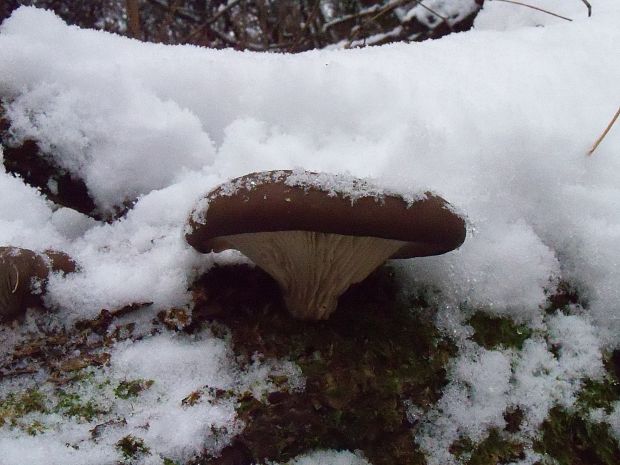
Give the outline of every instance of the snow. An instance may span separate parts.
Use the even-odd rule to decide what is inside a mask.
[[[444,395],[432,411],[427,415],[416,439],[422,450],[426,452],[429,465],[448,465],[458,463],[449,452],[450,445],[464,435],[478,443],[485,437],[488,429],[494,427],[504,428],[505,422],[503,417],[510,387],[510,358],[501,352],[482,349],[475,349],[473,353],[465,354],[455,361],[451,370],[451,382],[444,390]]]
[[[512,30],[527,27],[538,27],[565,22],[567,19],[574,20],[584,19],[588,12],[586,5],[580,0],[575,1],[553,0],[540,0],[532,2],[522,2],[528,5],[547,11],[542,11],[525,6],[512,4],[499,1],[492,0],[485,2],[484,13],[475,18],[475,27],[479,30],[497,30],[501,31]],[[610,3],[600,2],[593,3],[593,15],[607,14],[605,10]]]
[[[92,376],[71,391],[103,408],[107,413],[90,421],[67,420],[54,413],[38,414],[29,420],[37,419],[46,429],[34,438],[24,437],[5,427],[0,429],[0,447],[3,465],[19,465],[25,463],[70,464],[116,464],[119,457],[115,445],[120,439],[129,435],[141,438],[150,453],[144,459],[161,465],[163,457],[183,463],[205,449],[216,455],[243,426],[236,418],[234,397],[218,399],[215,393],[218,389],[238,394],[249,392],[260,400],[268,393],[276,389],[270,377],[286,375],[289,380],[287,388],[292,391],[302,389],[304,381],[297,367],[290,362],[256,359],[247,367],[238,366],[227,339],[217,338],[208,331],[196,337],[164,334],[146,338],[139,343],[127,341],[117,344],[112,354],[109,368],[93,370]],[[148,387],[137,397],[124,399],[115,392],[120,383],[130,381],[149,381]],[[183,400],[195,391],[201,394],[195,405],[184,404]],[[104,431],[96,441],[90,440],[95,426]]]
[[[538,335],[526,340],[521,351],[504,351],[483,349],[469,341],[463,346],[461,355],[452,362],[450,381],[437,405],[426,415],[421,431],[415,439],[426,452],[429,465],[446,465],[459,463],[449,452],[450,446],[460,438],[466,437],[476,444],[485,439],[492,428],[502,430],[505,426],[504,412],[510,407],[520,409],[525,418],[520,426],[519,439],[530,448],[526,449],[533,464],[537,456],[531,448],[532,441],[537,438],[538,430],[551,408],[556,404],[570,409],[574,404],[583,379],[601,380],[604,373],[599,342],[596,337],[596,328],[585,318],[558,312],[548,317],[543,324],[548,335],[547,340]]]
[[[526,341],[523,351],[515,362],[514,374],[515,380],[512,400],[521,407],[525,414],[526,422],[523,429],[529,434],[533,435],[544,419],[550,408],[556,404],[570,408],[575,402],[575,395],[581,386],[581,379],[601,379],[604,373],[600,350],[595,335],[595,328],[585,320],[572,315],[556,314],[548,320],[550,337],[546,342],[539,339],[533,339]],[[552,352],[554,346],[559,352],[557,359]]]
[[[590,412],[590,418],[593,422],[600,423],[606,423],[610,428],[613,435],[616,440],[620,442],[620,402],[615,402],[612,411],[609,413],[605,412],[604,409],[596,409]]]
[[[243,260],[237,255],[199,255],[184,242],[183,231],[195,203],[214,187],[250,172],[302,168],[306,170],[372,179],[375,184],[404,195],[432,190],[466,214],[470,226],[465,244],[453,253],[398,263],[399,274],[412,292],[432,288],[441,312],[436,323],[454,337],[460,353],[450,364],[450,381],[441,400],[423,417],[423,428],[416,438],[426,452],[428,463],[447,464],[456,459],[448,452],[451,441],[462,435],[481,442],[491,427],[502,427],[504,409],[516,405],[523,409],[528,424],[522,435],[529,441],[553,404],[571,406],[583,379],[602,376],[601,352],[620,346],[620,182],[620,133],[615,126],[591,158],[585,154],[617,110],[620,66],[617,56],[619,4],[614,0],[597,1],[590,19],[581,2],[549,1],[537,5],[574,19],[570,22],[519,6],[487,1],[472,31],[429,42],[347,50],[314,51],[294,56],[208,50],[189,46],[166,47],[67,26],[50,12],[21,7],[0,27],[0,93],[11,122],[12,144],[34,137],[45,154],[70,173],[82,178],[100,211],[109,211],[129,200],[138,200],[125,217],[109,225],[52,204],[21,180],[0,169],[0,245],[65,251],[77,260],[80,272],[51,278],[45,299],[64,325],[133,303],[148,303],[147,312],[188,305],[190,282],[216,263]],[[200,340],[182,340],[166,334],[115,349],[109,370],[113,376],[140,376],[157,380],[145,397],[163,395],[161,402],[136,404],[134,422],[105,435],[106,444],[86,442],[78,450],[63,446],[87,438],[89,425],[72,423],[31,438],[5,427],[0,429],[0,446],[7,464],[22,463],[25,452],[29,463],[102,464],[119,459],[108,446],[147,420],[152,428],[141,435],[153,451],[182,459],[192,455],[212,424],[229,430],[209,447],[223,447],[238,425],[231,405],[204,403],[192,411],[179,406],[180,397],[208,383],[261,395],[268,384],[265,373],[280,369],[296,371],[284,361],[258,361],[245,373],[229,357],[226,343],[206,335]],[[471,308],[512,318],[537,330],[520,351],[489,351],[471,343],[465,319]],[[541,307],[560,279],[575,285],[587,305],[547,317]],[[329,463],[360,464],[364,459],[332,451],[297,458],[295,465]],[[13,345],[15,335],[2,330],[0,344]],[[177,434],[167,435],[162,424],[180,424]],[[618,430],[618,409],[606,419]],[[143,463],[157,463],[155,453]]]
[[[403,17],[403,21],[408,21],[415,18],[423,24],[429,27],[435,27],[439,23],[445,20],[451,27],[473,13],[479,8],[475,0],[429,0],[422,4],[420,3],[411,8]]]
[[[509,316],[518,321],[528,321],[533,325],[539,322],[542,315],[540,307],[546,299],[545,290],[555,287],[555,281],[560,274],[560,265],[552,249],[543,243],[531,225],[522,220],[508,223],[483,225],[474,221],[475,230],[470,230],[465,243],[459,250],[442,258],[422,258],[406,262],[399,265],[408,276],[420,284],[437,287],[442,290],[442,303],[453,302],[457,312],[461,313],[462,309],[457,304],[461,303],[472,309],[488,309],[496,314]]]
[[[214,198],[222,196],[234,196],[241,190],[250,191],[262,185],[273,183],[280,183],[295,188],[299,188],[304,190],[313,189],[324,192],[331,197],[338,196],[350,200],[351,205],[362,198],[372,198],[376,203],[381,203],[386,196],[391,196],[401,198],[410,206],[417,200],[426,198],[426,193],[424,189],[410,192],[395,192],[386,187],[375,184],[372,179],[362,179],[346,174],[317,173],[298,168],[289,171],[279,170],[254,173],[251,177],[242,177],[231,180],[217,186],[215,190],[197,203],[192,215],[192,220],[197,223],[205,224],[209,204]]]
[[[370,465],[368,461],[364,459],[362,455],[346,451],[325,450],[323,451],[315,451],[311,453],[302,455],[297,457],[283,465]]]
[[[143,44],[111,35],[67,27],[51,14],[22,8],[2,26],[2,93],[12,98],[10,110],[15,138],[36,137],[44,147],[58,147],[53,156],[69,170],[85,176],[88,188],[99,206],[118,205],[129,196],[142,194],[130,218],[116,225],[92,227],[81,241],[64,241],[64,249],[83,259],[84,274],[68,278],[77,282],[51,286],[52,300],[60,306],[90,310],[152,300],[160,308],[183,303],[187,279],[206,260],[186,251],[179,229],[196,199],[217,184],[252,171],[300,167],[312,170],[372,177],[396,190],[431,188],[467,214],[477,230],[458,253],[420,262],[414,273],[450,294],[470,293],[473,300],[491,300],[496,308],[505,308],[515,294],[519,296],[511,313],[536,312],[548,281],[561,267],[568,278],[583,285],[601,322],[618,296],[613,283],[619,276],[613,249],[598,253],[599,247],[612,245],[617,233],[614,223],[618,193],[614,177],[613,132],[592,159],[582,156],[614,110],[612,86],[619,69],[611,62],[613,21],[601,14],[587,21],[559,24],[543,29],[519,29],[510,34],[487,31],[464,34],[414,46],[396,45],[357,51],[312,52],[290,57]],[[14,223],[1,231],[2,240],[40,249],[43,240],[16,231]],[[149,155],[158,163],[145,163],[142,140],[175,134],[183,120],[182,143],[149,145]],[[109,267],[136,261],[146,270],[166,269],[171,276],[133,276],[129,267],[110,274]],[[460,271],[450,279],[437,277],[431,268],[447,269],[452,261]],[[167,116],[151,126],[154,102],[159,102]],[[169,217],[161,218],[153,196],[165,200]],[[35,217],[53,231],[44,236],[59,236],[41,211]],[[515,284],[513,293],[494,286],[498,282]],[[192,161],[200,150],[205,156],[199,170]],[[578,46],[566,53],[567,33]],[[104,277],[102,293],[89,284]],[[611,220],[610,227],[598,227],[592,220]],[[121,130],[131,118],[144,124]],[[588,280],[574,275],[589,267]],[[488,77],[479,80],[480,66]],[[192,114],[201,124],[189,124]],[[131,147],[117,153],[112,147]],[[557,118],[570,110],[571,118]],[[514,236],[523,246],[514,248]],[[501,266],[511,260],[515,267]]]

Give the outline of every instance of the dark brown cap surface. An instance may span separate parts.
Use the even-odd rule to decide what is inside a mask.
[[[0,321],[12,319],[25,311],[27,307],[42,305],[41,296],[45,289],[46,279],[51,271],[60,271],[67,273],[75,271],[76,265],[70,257],[62,252],[52,251],[47,251],[42,254],[36,253],[32,250],[15,247],[0,247]]]
[[[304,182],[297,185],[292,180],[297,173],[287,171],[254,173],[238,178],[211,191],[192,214],[189,224],[191,231],[186,236],[188,243],[201,252],[206,253],[214,249],[215,239],[231,235],[259,232],[288,231],[311,231],[344,235],[377,237],[408,242],[393,258],[403,258],[441,254],[459,247],[465,239],[465,221],[452,211],[448,203],[440,197],[429,193],[416,200],[409,202],[399,195],[369,191],[368,195],[361,194],[353,197],[348,193],[339,192],[330,187],[323,187],[320,183]],[[322,175],[303,172],[305,181]],[[361,186],[365,181],[357,180]]]

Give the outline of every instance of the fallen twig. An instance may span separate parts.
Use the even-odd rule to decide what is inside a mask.
[[[4,378],[15,377],[24,375],[37,373],[40,369],[32,368],[22,368],[24,369],[19,369],[11,371],[5,372],[0,372],[0,379]]]
[[[593,153],[605,137],[618,118],[620,114],[620,106],[617,111],[603,132],[600,136],[596,141],[590,150],[589,149],[588,155],[592,155]]]
[[[586,5],[588,12],[588,17],[590,17],[591,16],[592,8],[590,4],[587,0],[580,0]]]
[[[410,0],[397,0],[387,4],[378,10],[379,11],[371,17],[366,19],[358,26],[351,31],[352,33],[343,48],[350,48],[360,32],[363,31],[366,25],[376,20],[380,17],[392,11],[403,4],[408,2]],[[449,23],[448,19],[429,7],[423,4],[421,0],[412,0],[418,5],[435,16],[441,19],[441,23],[444,23],[451,31],[453,26]]]
[[[422,8],[426,10],[432,14],[440,18],[444,24],[445,23],[450,29],[452,29],[451,25],[449,23],[448,18],[441,15],[434,10],[427,6],[423,4],[421,0],[416,0],[416,3]]]
[[[320,10],[320,0],[316,0],[313,8],[310,13],[309,17],[304,22],[304,23],[292,45],[289,49],[290,52],[294,52],[295,50],[304,39],[304,35],[307,29],[308,29]]]
[[[514,4],[522,6],[536,10],[568,21],[573,21],[572,19],[565,17],[547,10],[528,4],[513,0],[494,0],[492,1],[497,1]]]
[[[357,27],[352,28],[347,42],[344,46],[344,48],[350,48],[353,42],[357,37],[362,30],[370,23],[376,20],[382,16],[392,11],[404,3],[407,0],[399,0],[387,4],[382,7],[374,14],[371,17],[364,20]]]

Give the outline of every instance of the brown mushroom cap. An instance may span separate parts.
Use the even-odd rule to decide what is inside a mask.
[[[35,253],[31,250],[15,247],[0,247],[0,321],[14,318],[25,311],[27,307],[41,305],[41,294],[44,292],[47,278],[52,271],[60,271],[66,273],[75,271],[76,267],[75,262],[66,254],[56,251],[47,251],[42,254]]]
[[[376,237],[407,242],[403,247],[390,258],[408,258],[443,254],[458,247],[464,242],[466,233],[464,220],[454,212],[445,200],[429,192],[419,199],[409,202],[399,195],[390,194],[362,196],[356,199],[315,186],[298,186],[287,182],[293,171],[274,171],[253,173],[236,179],[211,191],[206,197],[206,208],[199,205],[190,218],[189,224],[191,232],[186,235],[187,242],[202,253],[217,251],[221,243],[218,239],[227,236],[246,233],[284,231],[310,231],[353,236]],[[318,173],[306,173],[318,177]]]
[[[337,176],[306,172],[272,171],[250,174],[233,180],[215,189],[199,202],[189,221],[188,243],[203,253],[236,248],[274,277],[280,284],[289,310],[302,319],[324,319],[335,309],[338,296],[352,284],[360,281],[387,259],[437,255],[457,248],[465,240],[465,222],[442,198],[428,192],[411,199],[381,190],[360,179],[347,178],[339,185]]]

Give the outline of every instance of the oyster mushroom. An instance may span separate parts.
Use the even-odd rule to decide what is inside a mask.
[[[186,239],[191,246],[204,253],[235,249],[243,253],[278,282],[288,309],[297,318],[312,320],[327,319],[336,308],[339,296],[353,284],[362,281],[376,268],[390,258],[407,258],[442,254],[460,246],[465,238],[465,223],[441,197],[427,192],[410,199],[379,189],[361,179],[301,171],[271,171],[248,174],[222,185],[207,194],[198,204],[190,217]]]
[[[67,255],[61,252],[53,251],[47,251],[41,254],[26,249],[14,247],[0,247],[0,321],[13,319],[25,311],[28,307],[41,305],[41,297],[44,292],[48,277],[51,272],[60,271],[66,273],[75,271],[76,267],[75,262]]]

